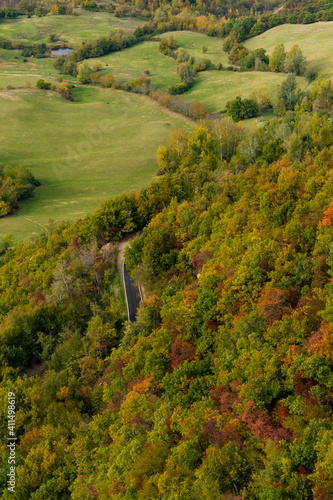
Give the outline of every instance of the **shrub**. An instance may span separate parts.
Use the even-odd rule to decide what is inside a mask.
[[[109,88],[114,84],[115,80],[113,75],[106,75],[100,78],[100,83],[102,87]]]
[[[175,95],[185,93],[191,86],[192,85],[188,84],[181,82],[183,83],[179,83],[173,86],[169,86],[167,90],[169,94]]]
[[[249,118],[253,117],[257,115],[259,110],[257,101],[254,99],[246,99],[242,100],[238,95],[234,100],[228,101],[226,105],[227,111],[227,115],[231,117],[234,121],[239,121],[245,118]]]
[[[39,79],[36,84],[36,87],[40,89],[49,90],[51,89],[51,83],[47,82],[46,83],[43,79]]]
[[[164,54],[167,55],[171,55],[173,51],[177,48],[177,44],[173,37],[172,36],[168,39],[164,38],[160,40],[159,45],[159,51]]]
[[[199,72],[204,71],[216,69],[215,65],[208,59],[204,59],[206,60],[198,61],[194,62],[193,66],[192,67],[195,72]]]

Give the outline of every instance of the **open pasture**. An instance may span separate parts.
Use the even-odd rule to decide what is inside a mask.
[[[22,17],[12,20],[5,20],[0,23],[0,36],[13,41],[20,41],[26,43],[49,43],[49,39],[50,35],[57,35],[61,41],[71,44],[77,44],[86,39],[93,39],[99,36],[112,34],[119,29],[128,30],[133,30],[144,22],[133,18],[117,18],[113,14],[105,12],[89,12],[77,7],[74,11],[75,15],[49,15],[42,17],[36,17],[34,16],[30,18]]]
[[[42,184],[35,192],[35,198],[25,202],[18,213],[0,220],[0,239],[7,233],[13,233],[15,241],[24,241],[46,229],[49,221],[76,220],[99,207],[102,202],[121,193],[146,186],[156,173],[156,151],[159,144],[164,143],[173,127],[192,128],[194,124],[189,120],[160,107],[148,97],[89,86],[75,89],[75,102],[64,101],[58,94],[35,89],[36,82],[40,77],[58,85],[59,74],[53,68],[54,59],[29,58],[24,62],[20,52],[0,49],[0,161],[11,165],[23,164],[29,166],[35,176]],[[110,33],[122,23],[129,24],[132,20],[118,19],[108,13],[87,13],[80,8],[77,16],[55,16],[9,21],[0,25],[0,36],[34,42],[48,41],[50,34],[56,33],[62,39],[74,44],[84,39]],[[266,87],[268,95],[272,100],[279,84],[287,77],[284,73],[208,71],[197,74],[195,86],[182,97],[200,101],[212,113],[224,110],[226,103],[237,95],[247,97],[255,90]],[[122,51],[91,60],[92,64],[100,60],[103,67],[101,74],[112,74],[120,81],[129,81],[149,70],[152,83],[156,89],[164,89],[180,81],[175,60],[158,52],[158,42],[148,41]],[[269,52],[279,43],[284,42],[287,50],[295,43],[299,44],[312,65],[326,72],[333,71],[333,63],[328,61],[330,42],[324,43],[325,36],[329,38],[333,23],[321,23],[308,26],[284,25],[246,42],[247,46],[252,49],[263,47]],[[183,47],[197,59],[209,59],[216,64],[228,65],[227,56],[222,49],[223,40],[192,32],[170,32],[161,36],[175,38],[179,47]],[[18,35],[29,22],[34,22],[36,33],[24,39]],[[297,78],[302,89],[308,84],[305,78]],[[6,90],[8,85],[24,89]],[[66,81],[75,82],[74,78],[65,76]],[[207,47],[207,52],[203,54],[202,46]]]
[[[177,43],[178,47],[181,47],[185,49],[197,60],[204,59],[210,59],[215,64],[221,63],[225,66],[229,66],[228,59],[228,54],[224,53],[222,48],[224,40],[219,38],[211,37],[201,33],[186,31],[176,31],[172,32],[168,32],[160,35],[160,38],[168,38],[173,37]],[[203,53],[202,49],[203,45],[207,48],[207,52]]]
[[[54,59],[48,58],[36,58],[30,57],[26,59],[21,56],[21,51],[15,50],[6,50],[0,48],[0,89],[6,89],[8,85],[15,87],[20,87],[27,86],[35,87],[37,80],[42,78],[59,86],[58,79],[60,75],[53,67]],[[62,78],[66,80],[74,83],[77,79],[67,75],[62,75]]]
[[[0,92],[0,157],[2,162],[14,165],[23,164],[30,167],[34,175],[42,184],[35,192],[35,198],[25,202],[17,214],[0,219],[0,238],[10,231],[17,241],[25,241],[42,231],[51,219],[57,223],[63,220],[73,221],[98,208],[103,201],[122,193],[141,188],[149,183],[156,171],[156,153],[158,145],[165,142],[173,127],[192,128],[190,121],[159,106],[149,98],[114,90],[88,87],[76,89],[76,102],[65,101],[55,93],[36,89],[7,91]]]
[[[177,66],[175,61],[171,58],[159,53],[158,42],[144,42],[121,51],[112,53],[96,59],[87,60],[93,64],[97,61],[101,62],[103,66],[102,75],[107,74],[112,74],[117,80],[122,82],[131,80],[149,70],[151,81],[155,88],[166,90],[169,85],[173,85],[181,81],[177,73]]]
[[[143,74],[146,70],[150,70],[150,75],[151,81],[155,88],[166,90],[169,85],[173,85],[181,81],[177,73],[177,66],[175,60],[160,53],[157,42],[149,41],[129,48],[119,52],[109,54],[99,58],[97,60],[101,62],[104,68],[101,74],[111,74],[117,79],[121,81],[127,81]],[[224,53],[222,49],[223,40],[206,36],[200,33],[183,31],[181,32],[169,32],[159,36],[162,38],[168,38],[172,36],[177,42],[178,47],[183,47],[197,60],[208,58],[215,64],[221,63],[228,66],[227,54]],[[205,54],[201,51],[204,45],[208,49]],[[97,59],[91,59],[93,64]]]
[[[263,87],[266,88],[268,97],[272,100],[278,87],[286,77],[286,74],[266,72],[240,72],[218,71],[207,71],[199,73],[197,80],[192,89],[184,95],[188,98],[199,100],[211,113],[220,111],[224,109],[227,102],[233,99],[238,95],[244,98],[248,98],[252,91]],[[302,88],[308,83],[304,78],[298,77],[298,85]]]
[[[245,45],[248,49],[253,50],[260,48],[264,48],[270,54],[276,45],[283,43],[287,52],[294,44],[298,44],[309,62],[309,66],[316,69],[322,77],[333,77],[333,60],[332,56],[333,42],[333,21],[328,22],[322,22],[306,25],[299,25],[287,24],[276,27],[256,37],[246,41]]]

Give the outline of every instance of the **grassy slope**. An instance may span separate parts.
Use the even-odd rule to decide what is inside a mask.
[[[40,232],[40,225],[45,226],[51,218],[56,222],[63,220],[74,220],[99,207],[102,202],[123,192],[141,188],[149,182],[156,171],[156,151],[159,144],[164,143],[173,127],[191,127],[189,121],[160,107],[149,98],[107,89],[83,88],[77,90],[77,101],[73,103],[64,100],[53,93],[36,90],[19,90],[0,93],[0,157],[4,163],[28,165],[43,185],[37,189],[35,199],[26,202],[18,214],[0,220],[0,237],[9,232],[13,233],[18,241],[23,241]],[[25,217],[34,221],[30,223]]]
[[[5,50],[0,48],[0,89],[4,89],[9,85],[16,87],[22,86],[26,86],[28,81],[34,87],[38,79],[42,78],[58,85],[57,81],[60,74],[53,68],[54,59],[48,58],[43,58],[39,59],[35,58],[28,58],[27,62],[23,62],[23,58],[20,53],[20,51]],[[74,83],[77,79],[69,76],[63,76],[63,78]]]
[[[265,48],[269,54],[279,42],[284,44],[287,51],[295,44],[299,45],[307,59],[311,67],[316,68],[322,76],[332,77],[333,73],[332,44],[333,44],[333,21],[329,22],[323,22],[307,25],[292,25],[288,24],[276,27],[256,37],[245,42],[246,47],[252,50],[259,48]]]
[[[234,98],[238,95],[242,97],[248,97],[252,91],[261,87],[266,87],[269,97],[273,98],[275,92],[278,85],[286,78],[286,74],[278,74],[267,72],[247,72],[249,73],[207,71],[200,73],[194,86],[189,92],[185,94],[187,98],[196,99],[203,103],[206,108],[211,112],[218,112],[225,108],[226,102]],[[301,88],[308,83],[302,78],[298,78],[298,83]]]
[[[44,17],[33,17],[29,19],[24,16],[14,20],[7,20],[0,24],[0,35],[11,40],[19,40],[25,43],[36,43],[49,42],[49,35],[54,34],[58,35],[61,40],[72,44],[76,44],[85,39],[92,39],[97,36],[108,35],[119,29],[134,29],[143,22],[133,18],[118,18],[109,13],[97,12],[89,12],[79,8],[73,11],[78,14],[74,16],[48,15]]]
[[[177,74],[177,66],[173,59],[162,54],[159,51],[157,42],[145,42],[122,51],[113,53],[99,58],[89,60],[93,63],[100,61],[103,65],[104,69],[101,74],[112,74],[120,81],[124,81],[131,80],[139,75],[142,75],[146,70],[150,70],[151,74],[150,76],[152,84],[159,89],[165,89],[170,85],[180,82],[179,76]]]
[[[132,79],[141,74],[146,70],[150,69],[152,83],[156,89],[165,89],[169,86],[179,82],[180,80],[177,74],[177,67],[175,61],[171,58],[161,54],[158,49],[158,42],[145,42],[120,52],[109,54],[98,59],[104,66],[103,74],[112,74],[118,79],[123,81]],[[173,36],[179,47],[183,47],[192,55],[197,59],[209,58],[215,63],[228,64],[227,56],[222,50],[223,40],[210,37],[199,33],[185,32],[169,32],[160,36],[162,38]],[[209,49],[205,55],[202,51],[202,46],[206,46]]]
[[[156,169],[155,157],[157,146],[166,140],[172,126],[190,126],[186,120],[161,108],[145,97],[109,90],[86,88],[77,90],[77,102],[69,103],[50,93],[34,90],[20,90],[1,93],[0,104],[1,115],[0,134],[0,157],[8,163],[24,163],[30,165],[35,175],[44,185],[37,190],[35,199],[26,203],[18,215],[0,220],[0,236],[8,232],[13,232],[19,241],[40,232],[40,225],[45,226],[49,220],[77,219],[97,207],[106,199],[125,191],[141,187],[149,182]],[[255,88],[266,86],[271,97],[279,83],[285,78],[284,74],[216,72],[201,72],[193,89],[183,97],[200,100],[211,112],[223,110],[227,101],[239,94],[246,98]],[[110,73],[122,80],[131,79],[149,69],[155,88],[164,88],[179,81],[175,61],[159,53],[157,43],[146,42],[121,52],[101,57],[105,74]],[[15,39],[25,23],[33,22],[38,32],[39,41],[46,40],[52,32],[61,33],[63,39],[72,31],[72,42],[109,32],[116,24],[129,21],[118,20],[109,14],[89,14],[80,10],[80,16],[56,16],[11,22],[0,25],[0,30],[7,26]],[[8,85],[24,86],[29,80],[33,88],[39,76],[55,82],[57,76],[51,59],[30,59],[25,64],[18,52],[0,50],[0,88]],[[328,53],[329,44],[324,44],[322,38],[333,23],[320,23],[319,25],[299,26],[288,25],[276,28],[246,43],[252,49],[263,46],[269,51],[282,40],[291,39],[286,48],[297,42],[301,45],[306,55],[310,58],[296,34],[309,44],[309,33],[317,33],[314,44],[318,47],[322,39],[321,57]],[[228,64],[226,55],[222,50],[222,40],[191,32],[174,32],[162,35],[168,37],[173,35],[179,46],[184,47],[197,59],[208,58],[217,63]],[[96,130],[101,122],[107,118],[112,120],[111,130],[97,134],[98,144],[91,143],[87,138],[91,130]],[[68,153],[71,147],[82,150],[79,154]],[[202,54],[202,46],[208,47],[207,54]],[[305,80],[300,78],[300,85],[306,85]]]
[[[251,92],[256,89],[263,86],[267,87],[268,94],[272,99],[278,85],[285,79],[286,75],[282,74],[275,74],[267,72],[248,72],[248,73],[208,71],[199,73],[194,86],[188,93],[184,94],[186,98],[199,100],[211,112],[217,112],[223,109],[227,101],[233,99],[237,94],[247,98]],[[177,42],[178,46],[183,47],[192,55],[197,59],[202,59],[207,58],[216,64],[221,62],[224,66],[228,66],[228,55],[222,50],[223,40],[210,37],[199,33],[185,32],[173,32],[162,35],[163,37],[167,37],[173,36]],[[302,88],[306,83],[304,79],[299,78],[299,84]],[[205,55],[202,51],[202,46],[206,46],[209,49]]]
[[[158,51],[158,42],[145,42],[125,50],[104,56],[98,59],[104,66],[103,74],[111,74],[121,81],[129,80],[134,78],[149,69],[151,73],[151,81],[155,88],[164,90],[169,86],[179,82],[180,80],[177,74],[177,66],[175,62],[172,58],[165,56]],[[208,58],[215,63],[228,64],[228,59],[226,54],[222,50],[223,40],[198,33],[193,33],[189,31],[174,31],[172,32],[163,34],[160,38],[168,38],[172,35],[177,42],[178,47],[183,47],[193,56],[197,59],[201,59]],[[207,53],[203,55],[202,48],[205,45],[208,49]],[[95,62],[96,58],[90,61]]]
[[[228,59],[228,55],[222,50],[223,42],[224,40],[207,36],[203,34],[186,31],[176,32],[169,32],[159,36],[162,38],[169,38],[171,35],[176,41],[178,46],[184,48],[196,59],[209,59],[216,64],[221,63],[225,66],[229,66]],[[207,51],[205,54],[201,51],[203,46],[207,47]]]

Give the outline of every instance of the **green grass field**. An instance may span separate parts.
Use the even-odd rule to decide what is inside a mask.
[[[5,89],[9,85],[16,87],[20,87],[30,85],[34,87],[38,79],[42,78],[53,83],[58,84],[59,73],[53,68],[54,59],[48,58],[27,58],[26,63],[18,50],[5,50],[0,48],[0,89]],[[63,74],[62,78],[74,83],[77,79]]]
[[[173,59],[162,54],[159,51],[157,42],[145,42],[122,51],[106,55],[97,59],[103,64],[103,68],[102,74],[111,74],[116,77],[119,81],[127,81],[143,74],[145,70],[150,70],[151,81],[155,88],[165,90],[169,85],[173,85],[181,81],[177,73],[177,67],[176,63]],[[203,34],[183,31],[185,32],[171,32],[161,35],[161,38],[173,36],[179,47],[183,47],[198,60],[208,58],[216,64],[222,62],[223,65],[228,65],[227,56],[222,50],[223,41],[220,39],[209,37]],[[207,53],[203,55],[202,48],[205,45],[208,49]],[[93,64],[96,59],[90,59]]]
[[[218,112],[224,109],[227,101],[232,100],[238,95],[244,98],[248,98],[251,92],[266,86],[268,98],[273,99],[275,93],[278,86],[286,78],[286,74],[279,74],[267,72],[248,72],[208,71],[199,73],[196,83],[190,91],[185,94],[186,98],[195,99],[199,100],[211,112]],[[303,88],[307,83],[306,79],[297,77],[299,88]]]
[[[99,60],[103,66],[102,74],[112,74],[119,81],[126,81],[131,80],[136,77],[143,74],[145,70],[150,70],[151,83],[158,89],[165,89],[170,85],[180,82],[180,79],[177,73],[177,66],[175,60],[160,53],[157,42],[145,42],[118,52],[112,53],[96,59],[89,59],[92,64]]]
[[[24,241],[41,232],[51,218],[56,222],[63,220],[77,220],[100,206],[102,202],[121,193],[141,188],[149,183],[156,171],[156,153],[158,145],[165,142],[173,127],[192,128],[192,122],[161,107],[149,98],[114,90],[87,87],[76,89],[76,102],[67,102],[54,93],[35,89],[7,91],[0,92],[0,157],[2,162],[15,165],[22,164],[29,166],[35,176],[43,185],[35,190],[35,198],[24,203],[22,209],[15,215],[0,219],[0,237],[9,232],[15,236],[15,241]]]
[[[225,108],[225,103],[239,94],[243,97],[248,97],[252,91],[261,87],[266,87],[268,95],[272,100],[279,84],[285,79],[287,75],[267,72],[247,72],[207,71],[198,74],[193,88],[182,97],[199,100],[211,112],[217,112]],[[120,81],[130,80],[147,70],[151,70],[151,81],[156,89],[166,89],[170,84],[174,84],[180,81],[176,69],[176,64],[174,60],[158,52],[158,44],[153,42],[145,42],[120,52],[110,54],[97,59],[104,65],[102,74],[112,74]],[[183,47],[197,59],[208,57],[216,64],[220,62],[225,66],[227,62],[227,55],[222,50],[222,40],[206,36],[199,33],[185,32],[173,32],[162,35],[162,37],[174,37],[179,47]],[[307,83],[304,78],[298,78],[299,87],[303,88]],[[202,50],[204,44],[208,49],[207,53],[203,55]],[[92,64],[96,59],[91,59]]]
[[[123,192],[141,188],[151,180],[156,171],[156,151],[159,144],[164,143],[173,127],[193,128],[192,122],[161,107],[147,97],[114,90],[92,87],[76,88],[75,102],[64,101],[55,93],[36,90],[35,85],[39,78],[58,84],[59,75],[53,68],[54,59],[29,58],[25,63],[19,51],[0,50],[0,162],[27,165],[42,184],[36,191],[35,198],[26,202],[18,213],[0,220],[0,239],[7,233],[12,233],[16,241],[24,241],[46,229],[50,218],[56,223],[65,220],[74,221],[99,207],[102,202]],[[74,44],[83,39],[109,33],[122,26],[129,28],[139,24],[128,19],[118,19],[107,13],[88,13],[79,9],[79,16],[55,16],[9,21],[0,25],[0,36],[34,42],[47,41],[51,33],[57,33],[61,39]],[[239,95],[247,98],[253,90],[265,87],[270,98],[287,75],[267,72],[248,72],[207,71],[199,73],[194,87],[182,97],[199,100],[212,113],[222,111],[228,101]],[[157,42],[145,42],[136,46],[92,60],[101,62],[103,66],[102,74],[113,74],[118,80],[128,81],[149,70],[152,83],[156,89],[163,89],[180,81],[175,60],[159,53]],[[330,33],[333,23],[321,23],[308,26],[287,25],[278,27],[245,43],[251,50],[262,46],[269,52],[280,42],[290,40],[285,43],[287,51],[294,43],[299,43],[310,63],[323,73],[333,71],[333,64],[330,60]],[[222,50],[223,40],[192,32],[171,32],[161,36],[175,38],[179,47],[183,47],[197,59],[209,59],[216,64],[228,65],[227,55]],[[248,124],[259,124],[272,117],[268,115],[250,120]],[[298,78],[299,85],[302,89],[308,84],[305,78]],[[27,88],[6,91],[8,85]],[[65,76],[66,81],[76,82],[74,78]],[[207,53],[202,52],[203,46],[207,47]]]
[[[307,25],[294,25],[288,24],[276,27],[260,35],[245,42],[245,46],[251,50],[262,48],[266,49],[268,53],[271,53],[275,46],[280,43],[284,43],[286,50],[289,50],[294,44],[298,44],[302,50],[309,63],[309,66],[314,68],[324,77],[333,77],[333,60],[332,56],[333,40],[333,21],[329,22],[323,22]]]
[[[86,39],[93,39],[97,36],[108,35],[119,29],[128,30],[133,30],[144,22],[133,18],[117,18],[112,13],[98,12],[89,12],[77,7],[74,11],[77,15],[48,15],[44,17],[33,17],[29,19],[25,17],[20,17],[14,20],[8,20],[0,22],[0,36],[10,40],[18,40],[27,43],[49,43],[49,38],[51,34],[59,35],[59,40],[75,45]]]
[[[225,66],[229,66],[228,60],[228,56],[222,49],[223,43],[222,39],[210,37],[204,34],[187,31],[176,31],[174,32],[170,32],[160,35],[161,38],[170,38],[172,35],[178,46],[185,48],[196,60],[205,59],[210,59],[215,64],[221,63]],[[204,46],[208,48],[207,52],[203,54],[202,47]]]

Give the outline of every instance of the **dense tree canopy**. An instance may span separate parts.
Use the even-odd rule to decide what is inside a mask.
[[[219,500],[223,494],[230,498],[261,500],[265,498],[303,500],[329,498],[332,493],[331,450],[333,433],[331,388],[333,372],[332,257],[333,192],[332,188],[333,126],[329,118],[332,100],[322,101],[331,91],[331,83],[319,79],[305,96],[294,91],[296,101],[258,131],[249,130],[228,118],[200,123],[191,135],[180,130],[173,131],[167,144],[158,150],[161,177],[145,189],[106,202],[99,210],[73,225],[63,224],[33,242],[8,249],[0,267],[1,437],[1,443],[7,442],[6,393],[15,392],[17,404],[17,497],[24,499],[66,498],[81,499],[191,499]],[[135,323],[126,323],[116,262],[116,242],[126,234],[141,230],[126,251],[126,262],[146,292]],[[1,495],[5,500],[13,497],[6,487],[7,451],[4,443],[1,455]],[[320,105],[321,113],[312,112]]]
[[[333,320],[333,169],[332,81],[318,79],[301,93],[294,75],[303,75],[307,64],[297,44],[287,54],[281,43],[268,58],[264,49],[249,52],[241,42],[284,22],[301,23],[333,19],[331,2],[308,0],[281,4],[277,0],[161,1],[124,1],[115,15],[138,15],[150,20],[131,34],[121,32],[81,43],[69,56],[57,59],[55,66],[62,73],[77,76],[80,83],[98,83],[107,88],[118,84],[112,75],[99,76],[85,59],[117,51],[165,31],[189,29],[224,38],[224,49],[237,70],[289,72],[276,93],[274,118],[260,128],[247,128],[239,121],[271,106],[264,88],[247,98],[236,97],[228,103],[226,117],[199,121],[193,133],[173,129],[166,145],[161,145],[157,152],[159,177],[147,187],[107,201],[97,211],[72,224],[50,225],[42,236],[13,249],[9,235],[4,239],[0,264],[0,449],[0,494],[4,500],[13,499],[7,487],[7,392],[16,393],[17,470],[16,496],[22,500],[64,499],[169,500],[325,500],[333,496],[332,448]],[[157,102],[200,120],[208,114],[201,104],[169,95],[187,91],[197,71],[213,68],[209,61],[196,61],[171,38],[159,40],[161,53],[176,60],[181,83],[172,87],[169,93],[152,91],[147,73],[133,80],[126,89],[150,94]],[[28,170],[0,166],[0,216],[10,213],[38,184]],[[136,233],[125,253],[127,266],[145,293],[135,323],[128,323],[119,274],[117,241]],[[34,0],[3,0],[0,15],[2,20],[20,13],[27,15],[65,14],[64,4]],[[47,44],[25,47],[0,40],[2,48],[21,48],[27,55],[44,56]],[[115,9],[111,2],[86,0],[80,4],[89,12]],[[63,81],[58,92],[69,100],[72,91]],[[49,89],[47,82],[39,80],[38,88]]]

